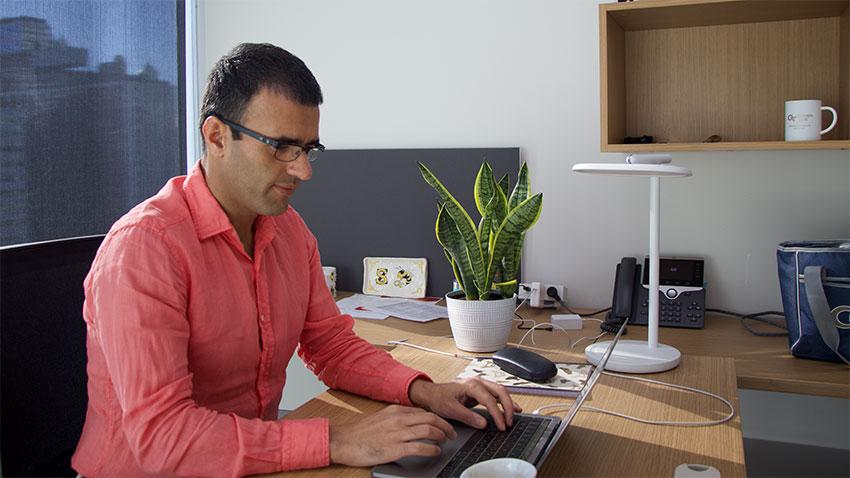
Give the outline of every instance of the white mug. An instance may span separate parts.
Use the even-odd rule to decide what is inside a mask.
[[[530,463],[526,461],[514,458],[497,458],[480,462],[465,469],[460,476],[460,478],[535,478],[537,474],[536,468]]]
[[[785,102],[785,141],[809,141],[820,140],[822,135],[832,130],[835,126],[837,122],[837,113],[834,108],[827,106],[822,106],[821,100],[794,100]],[[831,124],[825,129],[821,130],[821,110],[827,110],[831,112],[833,117]]]
[[[336,288],[336,268],[332,266],[322,266],[326,284],[330,291],[332,296],[336,297],[337,293]]]

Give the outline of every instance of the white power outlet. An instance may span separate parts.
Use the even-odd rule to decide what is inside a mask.
[[[518,298],[521,300],[527,300],[532,307],[554,308],[558,306],[557,301],[547,295],[548,288],[555,287],[562,301],[566,301],[566,290],[565,286],[558,284],[551,284],[532,282],[525,282],[520,284],[518,291]]]

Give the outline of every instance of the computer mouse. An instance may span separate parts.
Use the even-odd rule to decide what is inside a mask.
[[[545,381],[553,377],[557,374],[557,369],[554,363],[542,356],[533,352],[522,349],[510,347],[506,347],[494,353],[493,358],[493,362],[499,367],[506,372],[526,380],[537,382]]]

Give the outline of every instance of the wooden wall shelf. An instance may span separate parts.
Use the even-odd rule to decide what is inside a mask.
[[[850,0],[640,0],[635,2],[600,4],[601,150],[605,152],[667,151],[792,150],[850,149]],[[784,101],[792,99],[819,99],[839,111],[838,125],[821,141],[793,143],[784,141]],[[623,145],[625,136],[638,137],[652,135],[659,144]],[[721,135],[722,143],[702,143],[711,135]]]
[[[625,152],[629,153],[650,152],[729,151],[769,150],[850,150],[850,140],[822,140],[820,141],[804,141],[798,142],[770,141],[729,142],[707,143],[663,143],[641,144],[607,144],[606,152]]]

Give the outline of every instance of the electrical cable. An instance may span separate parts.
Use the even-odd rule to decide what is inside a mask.
[[[562,331],[567,335],[569,348],[572,349],[583,340],[595,340],[606,334],[608,332],[602,332],[601,334],[594,336],[584,336],[573,342],[568,331],[557,325],[549,322],[545,322],[540,324],[536,324],[532,327],[523,329],[523,330],[527,329],[528,330],[517,344],[517,348],[521,348],[522,344],[528,335],[531,334],[531,340],[533,345],[537,345],[534,339],[534,330],[538,327],[546,325],[551,325],[553,328],[545,329],[540,330],[549,330],[551,331],[555,327]],[[599,319],[591,318],[582,318],[582,321],[600,321]]]
[[[767,337],[784,336],[788,336],[787,327],[785,324],[769,320],[762,316],[775,316],[784,318],[784,313],[777,311],[767,311],[750,314],[742,314],[721,309],[707,308],[706,312],[716,313],[740,318],[745,329],[753,335]],[[761,322],[786,331],[787,332],[761,332],[753,329],[746,320],[753,320]]]
[[[595,311],[596,312],[581,314],[573,311],[559,295],[556,287],[552,287],[548,287],[546,292],[548,296],[554,299],[566,310],[570,313],[582,317],[589,317],[597,315],[601,313],[606,312],[612,308],[610,307]]]
[[[480,356],[471,356],[441,351],[410,343],[407,342],[408,339],[404,339],[400,340],[392,340],[387,342],[387,344],[404,346],[409,347],[420,350],[434,353],[442,355],[454,357],[468,360],[483,359],[492,359],[492,357]]]
[[[554,327],[564,332],[567,336],[568,344],[572,344],[572,340],[567,330],[555,324],[544,322],[546,323],[536,324],[530,328],[528,330],[517,344],[517,348],[521,348],[522,343],[529,334],[532,334],[531,339],[533,345],[537,345],[534,339],[533,333],[535,329],[541,326],[547,325],[551,325],[552,328],[544,330],[553,330]]]
[[[586,405],[581,409],[590,411],[612,415],[646,424],[655,425],[684,426],[694,427],[720,425],[734,418],[735,411],[731,402],[719,395],[703,390],[641,377],[630,376],[604,371],[603,375],[612,376],[628,380],[632,380],[655,384],[705,395],[721,401],[729,408],[730,414],[721,419],[704,422],[664,421],[645,419]],[[424,351],[468,360],[483,359],[493,359],[490,357],[470,356],[445,352],[406,342],[408,339],[387,341],[388,344],[405,346]],[[544,410],[552,408],[569,408],[572,404],[552,404],[542,406],[534,410],[531,414],[539,414]],[[574,347],[581,339],[573,344]],[[525,335],[518,345],[525,339]],[[532,328],[526,335],[534,330]],[[559,326],[552,324],[562,330]]]
[[[579,339],[572,344],[571,344],[570,348],[572,349],[573,348],[579,343],[583,340],[589,340],[594,341],[598,339],[608,333],[610,333],[606,331],[604,331],[599,334],[593,337],[587,336],[579,338]],[[587,319],[582,319],[585,320],[589,320]]]
[[[517,345],[518,349],[530,332],[532,344],[536,345],[534,337],[534,330],[540,330],[553,331],[556,327],[562,331],[567,335],[570,350],[583,340],[595,340],[608,332],[604,331],[600,335],[592,336],[584,336],[573,342],[569,333],[565,329],[550,322],[545,322],[538,325],[534,320],[522,318],[517,312],[526,300],[525,298],[516,309],[514,313],[521,322],[517,327],[520,330],[527,330]],[[585,317],[572,311],[560,297],[555,287],[549,287],[546,294],[560,303],[562,307],[571,313],[580,317],[582,321],[594,321],[604,323],[601,319],[589,317],[611,309],[609,308],[605,309],[589,314],[585,314]],[[532,327],[524,326],[524,322],[532,322]],[[551,327],[546,328],[540,328],[547,325]],[[525,289],[530,290],[528,286],[524,286]]]
[[[584,317],[590,317],[606,312],[610,311],[613,307],[609,307],[602,309],[590,313],[580,314],[576,314]]]
[[[513,320],[520,320],[520,324],[516,327],[521,330],[526,330],[532,328],[530,327],[523,327],[524,322],[528,321],[532,323],[532,327],[537,325],[535,321],[531,319],[526,319],[519,315],[517,311],[523,306],[528,299],[526,298],[521,301],[519,305],[514,309],[514,314],[517,318]],[[551,329],[543,329],[546,330],[553,330]]]
[[[730,401],[719,395],[703,390],[641,377],[630,376],[603,371],[603,375],[613,376],[624,379],[638,381],[660,385],[704,395],[718,400],[724,403],[729,409],[729,414],[725,417],[720,419],[701,422],[689,421],[667,421],[646,419],[632,416],[621,413],[586,405],[579,409],[607,414],[630,420],[636,421],[644,424],[691,427],[698,427],[719,425],[733,419],[735,415],[735,411],[734,407]],[[572,404],[552,404],[542,406],[533,411],[532,414],[540,414],[542,411],[550,408],[565,407],[569,408]]]

